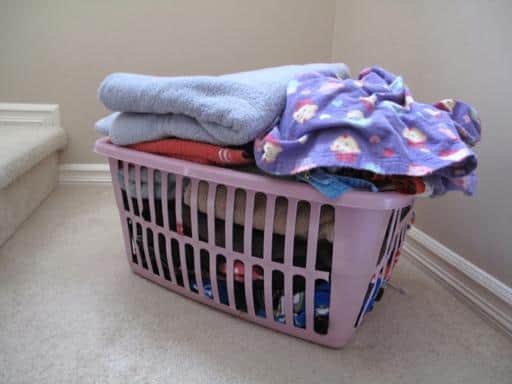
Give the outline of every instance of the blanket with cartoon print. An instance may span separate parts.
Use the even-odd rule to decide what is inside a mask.
[[[267,173],[279,175],[298,174],[319,167],[333,167],[365,170],[384,175],[397,175],[420,176],[432,186],[435,196],[450,190],[461,190],[470,195],[475,192],[477,157],[470,148],[480,140],[480,121],[475,110],[465,103],[450,98],[432,105],[416,102],[401,77],[377,67],[362,70],[357,79],[340,79],[324,74],[311,72],[294,78],[288,85],[286,107],[278,124],[268,133],[255,141],[255,156],[258,167]]]

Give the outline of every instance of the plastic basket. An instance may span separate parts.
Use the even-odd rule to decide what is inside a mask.
[[[380,296],[400,253],[400,248],[412,216],[413,197],[393,193],[348,192],[336,201],[329,200],[306,184],[148,154],[112,145],[106,137],[96,141],[95,151],[109,158],[112,181],[120,216],[128,262],[134,272],[170,290],[212,307],[275,330],[330,347],[341,347],[353,334],[358,326]],[[318,239],[320,220],[325,209],[330,209],[334,219],[332,243]],[[274,233],[274,215],[277,201],[286,205],[286,232],[280,237]],[[305,208],[309,218],[307,237],[299,239],[295,235],[296,213]],[[253,213],[255,200],[265,202],[264,228],[260,231],[253,229]],[[236,193],[243,193],[245,204],[244,222],[241,226],[232,220]],[[225,221],[215,217],[216,193],[220,185],[226,192]],[[200,182],[208,184],[207,212],[198,211],[197,193]],[[183,204],[185,186],[190,186],[190,201],[188,205]],[[175,187],[172,194],[169,180],[174,180]]]

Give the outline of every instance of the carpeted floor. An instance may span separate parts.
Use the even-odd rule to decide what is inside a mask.
[[[0,383],[351,383],[479,383],[512,383],[512,341],[492,327],[403,257],[392,281],[408,291],[408,296],[388,288],[381,304],[369,316],[350,343],[342,350],[331,350],[276,333],[218,312],[169,292],[131,273],[125,259],[119,221],[111,189],[106,187],[60,186],[40,208],[0,250]]]

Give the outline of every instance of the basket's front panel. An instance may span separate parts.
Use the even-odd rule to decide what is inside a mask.
[[[384,236],[381,243],[377,261],[369,280],[364,299],[355,322],[356,327],[360,324],[363,318],[372,310],[375,303],[381,299],[385,288],[391,278],[391,274],[399,258],[403,242],[413,216],[412,204],[403,208],[392,210],[387,222]]]
[[[367,289],[369,276],[378,268],[379,276],[388,274],[396,258],[392,257],[400,245],[404,232],[404,225],[398,222],[398,209],[391,214],[392,228],[383,233],[391,211],[381,211],[376,223],[374,214],[357,214],[357,210],[287,197],[279,194],[263,193],[255,189],[237,188],[236,181],[219,183],[141,166],[125,161],[109,159],[115,194],[120,213],[128,259],[135,272],[170,289],[209,305],[274,329],[323,344],[337,346],[349,336],[366,311],[361,302]],[[353,242],[365,240],[356,228],[368,225],[368,233],[377,232],[365,243],[376,243],[375,237],[385,237],[385,249],[378,258],[379,249],[352,247]],[[357,257],[367,260],[350,266],[350,257],[339,257],[344,253],[350,255],[352,251]],[[358,294],[351,295],[349,290],[358,284]],[[350,322],[350,329],[339,325],[339,321]],[[330,219],[335,225],[325,225],[326,218]],[[367,303],[372,296],[372,289],[366,298]],[[380,242],[372,247],[380,247]]]

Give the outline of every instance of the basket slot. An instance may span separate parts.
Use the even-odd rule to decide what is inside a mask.
[[[250,254],[254,257],[259,259],[263,259],[264,253],[264,233],[265,228],[264,226],[263,231],[255,229],[251,220],[251,228],[250,226],[251,234],[251,250]],[[261,192],[256,192],[254,198],[254,202],[252,214],[254,216],[257,206],[263,207],[263,212],[259,214],[263,214],[265,219],[267,203],[267,196]]]
[[[225,227],[225,219],[223,223],[222,220],[216,218],[215,215],[218,208],[216,202],[221,200],[222,193],[222,189],[227,188],[223,185],[217,185],[215,192],[215,199],[213,200],[214,208],[213,218],[215,226],[215,239],[214,244],[224,249],[225,249],[226,232]]]
[[[316,264],[317,242],[318,236],[320,215],[321,205],[318,203],[311,203],[311,207],[310,211],[309,220],[307,247],[306,268],[308,270],[313,270]]]
[[[402,212],[400,212],[399,215],[401,221],[396,230],[394,234],[394,246],[388,260],[387,267],[385,274],[385,279],[389,279],[392,272],[393,268],[396,263],[399,256],[398,253],[405,237],[407,228],[407,220],[404,220],[404,216]]]
[[[196,213],[192,212],[191,214],[195,219],[197,223],[197,239],[194,240],[205,242],[209,242],[211,236],[208,229],[207,213],[203,211],[199,208],[203,203],[207,212],[208,206],[207,201],[209,193],[210,187],[208,183],[202,180],[197,179],[197,198],[195,199],[196,203]],[[190,202],[194,197],[192,188],[190,188]],[[202,198],[205,201],[201,201]]]
[[[402,222],[407,222],[408,220],[408,216],[412,208],[412,206],[410,205],[401,209],[400,220]]]
[[[273,318],[272,308],[273,309],[272,285],[272,273],[270,273],[271,269],[269,268],[265,269],[264,267],[263,286],[264,288],[263,293],[265,305],[265,313],[268,320]]]
[[[127,194],[125,190],[120,188],[120,184],[118,187],[119,188],[121,192],[122,204],[123,209],[121,211],[125,212],[129,212],[128,198]]]
[[[308,242],[308,236],[306,238],[296,237],[292,239],[293,247],[293,266],[304,268],[306,267],[307,256]],[[306,220],[309,224],[310,210],[310,203],[303,200],[297,202],[296,210],[296,214],[294,219],[295,223],[294,231],[292,236],[295,236],[295,232],[296,228],[300,225],[299,220],[302,224]],[[309,227],[308,225],[308,234],[309,236]]]
[[[330,286],[328,286],[328,282],[324,280],[317,279],[315,282],[315,298],[313,306],[314,308],[314,329],[316,333],[323,334],[327,334],[329,325],[330,309]]]
[[[233,266],[233,277],[234,283],[233,287],[234,293],[234,301],[236,310],[244,312],[247,312],[247,302],[245,292],[245,275],[250,275],[251,271],[245,268],[245,263],[239,259],[235,259]]]
[[[280,227],[282,228],[286,224],[282,222],[284,218],[286,220],[288,208],[288,201],[285,197],[281,196],[277,196],[275,202],[275,207],[273,219],[272,247],[272,260],[279,263],[283,264],[284,262],[285,241],[285,237],[277,232],[277,228]]]
[[[251,286],[252,295],[247,295],[254,304],[250,306],[254,311],[256,316],[263,318],[266,318],[268,314],[267,309],[273,307],[271,306],[269,307],[266,302],[266,298],[271,291],[267,289],[265,281],[266,274],[264,269],[259,265],[253,265],[252,269],[252,274],[261,276],[263,278],[261,280],[251,279],[251,284],[246,284]]]
[[[149,208],[150,216],[149,221],[151,221],[156,224],[157,222],[155,211],[155,196],[154,187],[155,173],[154,169],[150,168],[146,169],[147,175],[147,187],[148,195],[147,197],[149,201]]]
[[[398,259],[399,255],[399,251],[402,244],[403,239],[405,230],[403,225],[401,228],[397,229],[397,232],[395,238],[395,245],[389,259],[387,269],[385,274],[385,278],[388,280],[390,277],[393,269]]]
[[[372,292],[372,288],[373,288],[371,281],[369,282],[367,289],[361,307],[355,322],[354,327],[357,328],[360,324],[364,316],[364,312],[366,311],[366,306],[367,308],[368,301]]]
[[[244,222],[245,218],[246,196],[246,191],[242,189],[235,189],[234,196],[235,194],[235,205],[234,209],[236,213],[232,216],[238,219],[235,221],[239,222],[237,225],[234,221],[232,225],[233,239],[233,252],[244,253],[244,245],[245,229]],[[240,218],[240,211],[244,212],[244,216]],[[242,220],[241,224],[240,220]]]
[[[208,183],[207,207],[207,216],[208,238],[208,243],[215,246],[215,200],[216,196],[217,184],[213,183]]]
[[[141,167],[137,165],[134,165],[135,177],[136,199],[137,212],[138,216],[143,217],[143,205],[142,198],[141,185],[142,181],[141,174]]]
[[[380,280],[381,282],[385,275],[385,266],[382,266],[375,272],[370,281],[369,286],[370,292],[364,303],[362,315],[361,317],[364,318],[369,307],[372,301],[372,299],[376,294],[381,285],[379,282]]]
[[[302,276],[298,275],[290,276],[289,283],[289,290],[291,294],[287,301],[289,309],[287,309],[294,320],[293,323],[294,326],[300,328],[305,328],[305,315],[304,311],[307,306],[308,302],[306,301],[305,294],[306,279]],[[296,294],[299,299],[297,305],[297,309],[294,300]],[[302,319],[302,323],[299,321],[295,322],[295,317]]]
[[[128,210],[128,199],[126,196],[126,190],[123,190],[121,183],[121,175],[123,162],[110,158],[109,159],[109,163],[114,192],[119,211],[121,222],[123,227],[123,236],[128,259],[130,263],[137,263],[137,257],[133,245],[133,231],[130,218],[126,216],[126,210]]]
[[[215,300],[217,303],[229,306],[228,295],[226,283],[226,277],[224,273],[227,269],[226,262],[226,257],[221,254],[217,254],[215,264],[216,269],[213,276],[212,283],[215,282],[214,284],[216,293],[214,295]]]
[[[123,180],[124,178],[124,189],[126,193],[128,202],[129,212],[135,215],[132,198],[135,196],[131,196],[131,194],[129,186],[129,163],[125,162],[123,164],[123,168],[124,175]]]
[[[148,255],[149,261],[151,265],[152,270],[155,275],[162,276],[161,271],[162,270],[158,267],[158,263],[160,255],[157,251],[154,233],[151,228],[146,228],[145,232],[146,234],[146,249],[148,249]]]
[[[169,269],[168,254],[166,244],[165,236],[161,233],[156,233],[156,252],[157,264],[160,272],[160,276],[163,276],[166,280],[171,281],[170,273]]]
[[[307,278],[305,282],[305,301],[304,308],[306,317],[305,322],[305,327],[308,331],[312,332],[314,327],[314,291],[315,287],[314,280],[315,279]]]
[[[245,207],[244,230],[244,251],[245,255],[252,255],[252,231],[254,210],[255,196],[255,192],[251,190],[247,190],[246,194]]]
[[[406,221],[404,221],[402,225],[402,229],[400,243],[399,248],[402,245],[405,239],[406,233],[407,235],[407,230],[408,222]]]
[[[189,289],[193,292],[198,293],[198,284],[199,284],[195,268],[196,264],[195,259],[195,253],[196,255],[195,249],[192,245],[188,243],[184,243],[184,246],[186,263],[184,271],[189,280]]]
[[[232,186],[227,187],[226,201],[225,222],[225,248],[229,251],[233,251],[233,225],[234,207],[234,203],[235,199],[234,192],[235,192]]]
[[[180,265],[181,273],[183,281],[183,285],[185,289],[190,290],[190,285],[188,276],[187,265],[184,241],[178,241],[179,251]]]
[[[188,188],[192,188],[191,184],[193,179],[191,179],[188,177],[183,177],[182,182],[181,198],[179,201],[182,208],[182,217],[181,226],[176,228],[182,229],[180,233],[190,238],[192,237],[192,215],[190,206],[185,205],[185,194]],[[197,186],[195,195],[191,193],[191,198],[196,204],[196,212],[197,210],[197,199],[194,199],[194,195],[197,196]]]
[[[167,214],[167,211],[165,211],[165,216],[162,206],[164,200],[167,201],[168,197],[162,194],[162,182],[167,182],[167,179],[163,181],[163,175],[161,171],[151,169],[151,177],[147,180],[151,179],[151,181],[148,188],[148,192],[151,197],[150,206],[150,212],[153,218],[153,223],[160,227],[164,227],[164,218]],[[159,181],[161,187],[157,188],[157,181]],[[153,207],[151,205],[152,203]]]
[[[149,270],[150,270],[152,266],[151,259],[149,251],[148,242],[148,238],[147,233],[148,229],[143,227],[141,227],[142,237],[142,248],[146,261],[147,267],[144,267]]]
[[[201,256],[200,251],[196,246],[192,245],[191,244],[193,254],[195,279],[198,293],[203,294],[204,294],[203,279],[201,265]]]
[[[124,183],[123,162],[120,160],[116,160],[112,158],[109,158],[109,165],[111,173],[111,177],[115,195],[116,201],[119,208],[119,213],[124,215],[124,212],[129,210],[128,199],[126,193],[126,188]]]
[[[177,242],[175,241],[177,240],[166,237],[165,242],[166,249],[167,263],[169,270],[171,281],[177,284],[177,279],[175,271],[174,263],[173,258],[172,241]]]
[[[390,236],[391,240],[390,241],[390,245],[387,252],[385,260],[383,264],[385,266],[381,270],[382,278],[389,278],[393,265],[394,257],[398,249],[399,243],[399,226],[398,224],[400,220],[400,210],[395,210],[394,212],[395,218],[392,231]]]
[[[233,261],[228,259],[227,261],[224,257],[225,263],[224,262],[225,268],[225,277],[227,286],[228,300],[229,305],[231,309],[236,310],[234,291],[234,280]]]
[[[393,222],[394,217],[394,213],[392,210],[389,216],[388,221],[386,226],[384,238],[381,245],[379,255],[376,266],[378,267],[381,263],[386,253],[390,239],[390,232]]]
[[[191,226],[192,232],[192,238],[196,240],[199,238],[198,231],[198,212],[197,207],[198,185],[198,179],[190,179],[191,186],[190,207]]]
[[[261,279],[252,279],[251,284],[252,294],[253,308],[255,313],[257,317],[266,318],[268,315],[268,308],[266,302],[266,297],[268,292],[265,287],[265,270],[259,265],[253,265],[252,270],[253,275],[261,276]]]
[[[140,266],[145,269],[147,269],[147,263],[146,256],[143,249],[143,238],[142,240],[143,234],[142,226],[139,222],[135,221],[134,220],[135,232],[134,238],[135,242],[135,246],[137,257],[139,262],[139,266]]]
[[[327,239],[334,239],[334,225],[326,226],[322,227],[322,218],[327,217],[334,217],[334,207],[330,205],[322,205],[320,211],[320,219],[318,239],[317,241],[316,260],[315,269],[331,273],[332,267],[333,247],[333,243]],[[320,239],[320,230],[322,230],[323,239]]]
[[[390,221],[386,232],[385,243],[385,249],[383,257],[379,260],[380,262],[378,265],[386,264],[390,254],[393,242],[396,225],[399,217],[399,213],[398,210],[392,210],[390,217]]]
[[[176,195],[175,200],[175,216],[176,228],[176,232],[183,235],[183,223],[182,212],[183,190],[183,177],[177,174],[176,177],[175,191]]]
[[[391,232],[391,246],[388,251],[388,257],[393,252],[394,248],[392,247],[396,246],[396,244],[397,228],[400,221],[400,209],[395,209],[397,210],[393,210],[394,218],[393,228]]]
[[[295,235],[295,230],[297,210],[297,205],[298,201],[294,199],[288,199],[286,221],[286,230],[285,235],[284,246],[283,263],[288,266],[291,266],[293,263],[294,243]]]
[[[210,253],[210,260],[209,264],[210,278],[211,287],[213,299],[216,303],[220,303],[218,290],[217,277],[217,263],[216,256],[212,253]]]
[[[170,229],[169,225],[168,196],[168,180],[169,174],[166,172],[161,171],[160,173],[161,177],[161,201],[162,205],[163,223],[163,227],[168,230]]]
[[[294,317],[293,312],[294,308],[293,304],[294,294],[294,280],[299,276],[293,275],[290,273],[284,273],[284,305],[285,317],[289,325],[294,325]]]
[[[140,263],[140,259],[138,255],[138,251],[136,241],[135,243],[135,238],[134,223],[132,219],[128,217],[126,218],[126,222],[125,224],[128,230],[129,238],[129,247],[131,255],[131,261],[136,264],[139,265]]]
[[[124,224],[126,227],[127,232],[126,232],[129,236],[127,240],[127,241],[129,245],[125,248],[131,250],[129,251],[131,258],[129,256],[129,259],[132,263],[139,264],[139,262],[137,259],[137,254],[134,234],[133,233],[133,226],[132,228],[133,220],[128,217],[127,216],[124,220]]]
[[[245,298],[247,311],[251,317],[255,315],[255,304],[253,294],[253,276],[255,273],[256,266],[250,266],[246,264],[244,266],[244,280]]]
[[[209,270],[210,272],[210,253],[205,249],[201,249],[199,253],[200,257],[200,264],[201,280],[202,284],[199,290],[205,296],[211,298],[211,280]],[[206,286],[209,286],[209,294],[207,293]]]
[[[276,196],[268,194],[270,195],[266,195],[265,223],[264,232],[264,236],[263,259],[272,259],[272,240],[274,224],[274,215]]]
[[[274,321],[284,324],[288,321],[289,322],[290,317],[286,317],[285,310],[285,302],[286,300],[284,294],[284,275],[282,271],[276,270],[272,270],[272,289],[273,307],[272,305]]]

